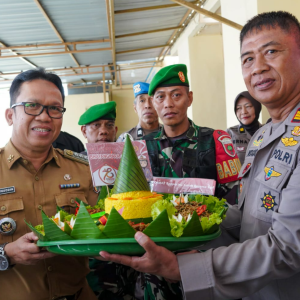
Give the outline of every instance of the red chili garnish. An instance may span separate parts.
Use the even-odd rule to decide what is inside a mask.
[[[103,225],[105,225],[107,222],[107,217],[105,215],[101,217],[97,220]]]
[[[202,206],[198,207],[196,211],[198,216],[199,216],[204,212],[206,211],[207,207],[206,205],[200,205]]]
[[[79,210],[80,205],[76,200],[75,202],[76,206],[75,213],[74,213],[75,215],[76,217]]]

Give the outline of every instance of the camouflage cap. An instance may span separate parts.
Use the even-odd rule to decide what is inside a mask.
[[[150,84],[149,91],[148,93],[151,97],[154,93],[156,88],[160,87],[177,86],[189,86],[189,83],[187,75],[187,68],[185,64],[174,64],[176,65],[171,65],[163,68],[158,71],[153,78]]]
[[[99,119],[110,120],[114,120],[116,117],[116,102],[112,101],[102,104],[95,105],[89,108],[86,112],[81,115],[79,121],[78,120],[78,125],[85,125],[90,123]]]

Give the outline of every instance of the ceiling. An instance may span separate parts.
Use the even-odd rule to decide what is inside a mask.
[[[59,75],[64,83],[68,83],[70,88],[79,86],[100,85],[113,83],[120,86],[138,81],[146,81],[153,66],[159,66],[175,40],[184,30],[188,23],[192,19],[194,12],[169,0],[84,0],[16,0],[12,1],[0,0],[0,87],[9,86],[14,77],[22,71],[38,67],[42,67]],[[205,1],[190,1],[201,6]]]

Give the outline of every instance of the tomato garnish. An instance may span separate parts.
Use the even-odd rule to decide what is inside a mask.
[[[200,205],[202,206],[198,207],[196,211],[198,216],[199,216],[204,212],[206,211],[207,207],[206,205]]]

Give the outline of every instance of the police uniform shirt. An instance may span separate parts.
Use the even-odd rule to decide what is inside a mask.
[[[117,140],[117,142],[124,142],[126,137],[126,133],[130,135],[131,136],[133,140],[138,140],[142,138],[144,136],[148,134],[153,132],[157,132],[161,130],[162,126],[160,123],[159,126],[157,129],[153,130],[146,130],[141,127],[139,123],[138,125],[134,127],[128,131],[124,133],[121,134]]]
[[[184,292],[187,300],[210,299],[218,300],[223,299],[235,299],[243,297],[244,300],[261,300],[265,299],[280,300],[299,299],[300,291],[300,258],[299,254],[300,244],[299,230],[300,210],[300,203],[299,199],[300,191],[299,181],[300,175],[300,103],[280,125],[269,123],[259,129],[253,136],[249,143],[245,160],[239,175],[241,179],[238,205],[231,206],[227,212],[227,216],[222,225],[223,231],[220,243],[228,246],[211,249],[203,253],[178,256],[179,265]]]
[[[49,216],[54,216],[56,212],[56,205],[71,213],[75,213],[75,201],[76,197],[85,202],[89,201],[90,205],[95,205],[97,200],[97,194],[93,192],[92,181],[88,165],[64,157],[63,151],[51,148],[47,158],[37,172],[31,162],[22,157],[10,141],[4,148],[0,148],[0,220],[4,218],[12,218],[16,223],[16,231],[11,235],[0,234],[0,243],[13,242],[30,231],[24,221],[31,222],[33,226],[42,224],[41,209]],[[88,259],[84,257],[59,256],[40,261],[35,265],[25,265],[17,264],[12,268],[0,273],[0,299],[15,299],[30,300],[53,299],[62,296],[75,294],[82,289],[79,299],[95,299],[93,294],[87,285],[85,277],[89,272]],[[79,188],[60,189],[59,184],[80,183]]]
[[[240,160],[240,161],[242,165],[245,159],[245,156],[248,144],[252,137],[245,129],[243,126],[237,125],[232,127],[231,127],[226,130],[229,135],[231,136],[235,150]],[[263,125],[259,124],[259,128]]]

